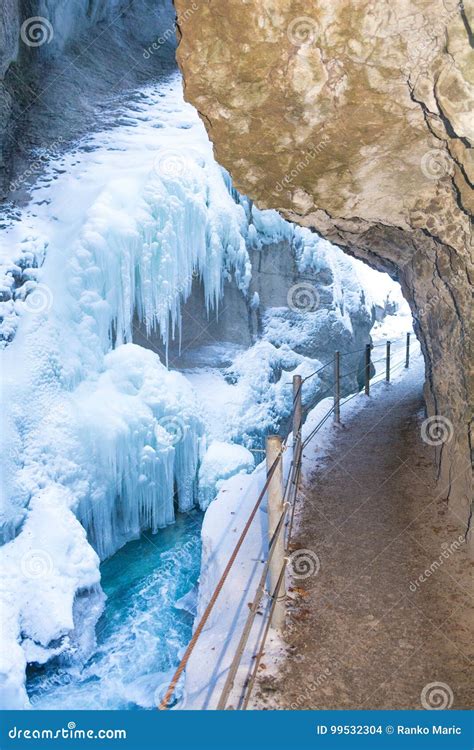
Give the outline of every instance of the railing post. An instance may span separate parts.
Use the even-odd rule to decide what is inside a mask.
[[[279,436],[274,435],[266,437],[266,463],[268,475],[276,460],[277,464],[269,483],[267,493],[268,531],[269,544],[271,543],[276,529],[280,521],[283,511],[282,450],[282,441]],[[276,545],[269,567],[269,593],[272,597],[280,579],[280,575],[285,556],[284,535],[282,531],[272,543]],[[286,589],[284,578],[280,585],[275,606],[272,622],[274,628],[281,631],[285,623],[285,607]]]
[[[408,332],[406,338],[406,355],[405,368],[409,368],[410,354],[410,336],[411,336],[410,332]]]
[[[371,353],[371,344],[367,344],[365,351],[365,395],[369,396],[370,392],[370,375]]]
[[[302,377],[299,375],[293,375],[293,435],[294,457],[299,449],[299,445],[301,438],[302,410]]]
[[[386,383],[390,382],[390,378],[391,356],[391,341],[387,339],[386,346]]]
[[[340,352],[336,350],[334,361],[334,418],[336,423],[340,423]]]

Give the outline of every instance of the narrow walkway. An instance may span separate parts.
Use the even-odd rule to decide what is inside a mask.
[[[463,543],[458,541],[463,531],[447,512],[445,498],[434,485],[433,448],[421,442],[420,425],[423,420],[422,375],[419,365],[414,373],[388,386],[380,383],[368,405],[346,418],[331,447],[330,458],[320,465],[313,458],[313,449],[307,448],[304,463],[309,466],[298,501],[301,509],[292,550],[308,549],[317,554],[320,564],[319,572],[307,578],[293,578],[286,636],[286,654],[275,677],[274,670],[262,671],[254,702],[256,708],[307,709],[423,709],[425,702],[449,704],[458,709],[474,706],[474,693],[472,675],[473,651],[470,574],[473,570]],[[436,681],[445,684],[437,690],[429,688],[422,690]]]

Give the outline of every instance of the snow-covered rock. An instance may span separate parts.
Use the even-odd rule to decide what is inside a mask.
[[[200,507],[205,510],[216,496],[223,481],[234,475],[251,472],[254,467],[254,459],[252,453],[243,446],[219,441],[213,441],[205,453],[199,471],[199,477],[198,481],[199,489],[198,494]]]

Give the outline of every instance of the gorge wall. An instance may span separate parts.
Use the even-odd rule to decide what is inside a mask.
[[[287,219],[310,228],[357,257],[398,279],[412,310],[426,365],[426,400],[439,474],[440,497],[447,499],[454,515],[464,524],[469,523],[472,480],[470,456],[471,378],[472,205],[473,73],[472,31],[473,3],[448,0],[291,0],[193,0],[175,0],[180,36],[178,59],[185,81],[185,96],[197,107],[215,147],[216,159],[230,171],[237,189],[253,198],[260,208],[275,208]]]
[[[126,91],[157,80],[175,70],[175,30],[172,0],[131,0],[68,0],[64,3],[53,0],[4,0],[0,16],[0,200],[10,200],[16,205],[25,202],[27,189],[38,176],[48,159],[61,153],[85,134],[103,126],[112,125],[111,111]]]

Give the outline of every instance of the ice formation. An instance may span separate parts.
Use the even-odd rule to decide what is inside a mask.
[[[192,389],[182,375],[168,371],[155,352],[131,344],[134,325],[143,320],[147,330],[159,326],[164,342],[180,332],[180,303],[189,294],[194,275],[202,276],[208,307],[218,304],[224,276],[233,274],[240,288],[245,289],[249,273],[245,234],[248,226],[244,208],[231,197],[202,127],[192,108],[183,103],[179,78],[175,78],[166,91],[147,91],[147,115],[137,115],[135,125],[97,135],[86,152],[69,154],[61,161],[61,175],[51,187],[40,187],[22,220],[5,231],[3,253],[7,281],[14,279],[15,266],[7,259],[27,254],[36,260],[30,284],[22,286],[11,313],[20,318],[15,338],[2,352],[5,379],[3,392],[5,477],[2,529],[6,543],[0,552],[11,573],[4,586],[2,612],[10,612],[5,623],[0,672],[4,683],[3,704],[10,707],[27,705],[23,674],[27,658],[44,661],[50,656],[72,654],[71,634],[84,629],[84,618],[74,618],[74,608],[82,593],[98,590],[98,554],[105,557],[146,528],[155,530],[173,521],[175,495],[181,511],[191,508],[197,500],[196,476],[203,432]],[[90,641],[90,632],[73,636]],[[35,586],[34,607],[29,593]],[[100,615],[100,599],[94,612]]]
[[[209,423],[190,379],[169,370],[154,351],[132,344],[134,328],[141,323],[147,332],[158,328],[165,345],[181,331],[181,304],[189,297],[194,277],[202,280],[208,310],[218,306],[225,279],[232,278],[244,295],[252,278],[248,250],[285,239],[294,243],[302,267],[320,263],[319,250],[328,258],[332,249],[305,230],[297,230],[273,212],[260,212],[232,189],[229,177],[214,161],[210,143],[194,110],[183,102],[179,77],[175,76],[165,88],[144,90],[142,107],[135,108],[126,124],[92,137],[86,147],[70,153],[51,166],[52,180],[37,186],[33,202],[3,236],[4,287],[13,292],[5,307],[4,334],[11,343],[2,351],[5,475],[2,526],[5,543],[0,552],[7,573],[1,594],[3,640],[0,661],[2,706],[16,708],[29,705],[23,681],[27,661],[43,663],[53,656],[67,660],[82,659],[94,648],[94,627],[102,607],[98,562],[145,529],[157,530],[173,522],[175,503],[185,512],[199,502],[204,509],[213,498],[222,478],[253,467],[253,456],[239,442],[251,447],[254,431],[268,431],[290,412],[292,373],[308,374],[317,362],[293,351],[292,333],[278,322],[278,309],[267,317],[265,338],[235,360],[225,376],[227,386],[238,385],[237,405],[219,434]],[[360,289],[354,281],[352,293],[343,292],[336,317],[344,322],[344,306],[360,305]],[[329,261],[336,277],[341,254]],[[318,383],[316,377],[304,392],[307,399]],[[351,276],[350,261],[345,261],[344,280]],[[350,315],[345,320],[350,335]]]

